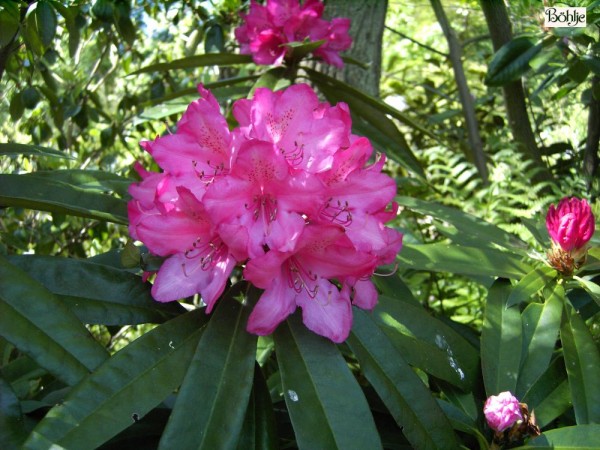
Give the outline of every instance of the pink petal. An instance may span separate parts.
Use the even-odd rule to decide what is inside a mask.
[[[350,300],[346,295],[342,295],[336,286],[324,279],[318,280],[318,289],[317,294],[313,299],[305,289],[297,295],[296,302],[302,309],[303,323],[312,331],[337,343],[341,343],[348,337],[352,324],[352,312]]]
[[[353,285],[354,294],[352,303],[356,306],[363,309],[371,311],[376,306],[378,299],[378,293],[374,285],[370,279],[365,280],[359,280]]]
[[[280,276],[273,280],[272,285],[263,293],[251,314],[248,321],[247,330],[252,333],[260,335],[267,335],[272,333],[278,325],[290,315],[296,308],[296,304],[294,300],[295,293]]]

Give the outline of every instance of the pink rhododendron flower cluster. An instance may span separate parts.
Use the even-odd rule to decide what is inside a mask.
[[[383,224],[396,216],[397,204],[391,203],[396,193],[395,181],[381,172],[384,161],[383,156],[368,166],[372,151],[369,140],[352,134],[349,110],[344,103],[333,106],[320,102],[309,85],[300,84],[275,92],[265,88],[257,89],[253,99],[238,100],[233,107],[233,114],[239,125],[231,132],[215,98],[209,91],[199,86],[201,98],[190,105],[179,122],[176,133],[141,143],[163,170],[159,174],[135,165],[143,181],[130,187],[131,200],[128,205],[131,235],[145,244],[151,252],[166,258],[155,279],[151,294],[159,301],[171,301],[200,293],[209,313],[223,291],[233,268],[242,264],[244,278],[264,290],[249,319],[247,330],[260,335],[269,334],[299,306],[302,310],[304,322],[309,329],[336,342],[345,341],[352,324],[352,305],[371,310],[377,302],[377,293],[369,277],[379,265],[393,263],[401,246],[402,234]]]
[[[563,198],[556,207],[552,204],[548,211],[546,219],[546,227],[553,242],[560,246],[563,250],[568,252],[584,247],[591,238],[595,230],[595,222],[593,214],[588,203],[585,199],[571,198]]]
[[[551,238],[553,248],[548,254],[550,264],[562,273],[569,275],[584,262],[587,252],[586,244],[588,243],[595,231],[595,218],[587,201],[583,199],[565,197],[556,206],[551,204],[546,217],[546,227]]]
[[[241,54],[251,54],[255,63],[265,65],[281,65],[285,58],[291,56],[293,49],[287,44],[295,42],[316,41],[325,40],[320,47],[313,51],[313,55],[323,60],[327,63],[339,67],[344,65],[339,53],[351,47],[352,40],[348,33],[350,26],[350,19],[344,18],[334,18],[330,22],[321,18],[324,6],[320,0],[306,0],[301,6],[298,0],[268,0],[264,6],[252,0],[248,14],[240,14],[245,22],[235,30],[235,35],[241,46]]]
[[[484,414],[487,422],[491,429],[498,432],[502,432],[511,427],[518,421],[523,419],[520,406],[518,399],[509,392],[505,391],[495,396],[490,396],[485,403],[484,408]]]

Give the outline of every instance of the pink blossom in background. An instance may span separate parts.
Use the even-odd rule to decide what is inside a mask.
[[[564,251],[569,252],[583,248],[591,238],[595,230],[595,220],[589,205],[585,199],[571,198],[564,197],[557,206],[551,205],[546,216],[546,226],[549,234],[553,242],[562,248]]]
[[[523,419],[518,399],[512,395],[508,390],[495,396],[490,396],[485,403],[484,408],[484,414],[487,422],[491,429],[498,432],[502,432],[511,427],[516,422]]]
[[[301,84],[276,92],[263,88],[257,89],[253,98],[235,101],[232,111],[240,126],[230,131],[213,95],[200,86],[201,98],[190,105],[179,122],[176,133],[140,143],[152,155],[163,172],[148,172],[138,163],[135,168],[142,180],[129,188],[132,199],[128,204],[130,236],[143,242],[152,253],[166,258],[155,279],[151,294],[159,301],[172,301],[200,293],[209,313],[225,287],[236,264],[242,267],[244,278],[264,291],[250,317],[247,329],[256,334],[269,334],[298,307],[302,308],[303,321],[309,329],[336,342],[345,341],[352,325],[352,305],[371,310],[377,302],[377,292],[370,279],[377,266],[393,263],[402,243],[402,234],[384,224],[396,217],[397,205],[392,202],[397,190],[394,181],[382,172],[384,157],[372,158],[373,150],[368,139],[351,134],[351,120],[347,105],[341,103],[335,106],[320,102],[309,85]],[[273,9],[278,21],[286,21],[290,11]]]
[[[241,14],[244,23],[235,30],[235,35],[240,45],[240,53],[245,54],[251,54],[255,63],[263,65],[281,65],[286,57],[291,57],[293,51],[287,44],[295,42],[316,41],[326,41],[312,53],[327,63],[340,68],[344,65],[339,53],[351,47],[352,40],[348,33],[350,26],[350,20],[345,18],[334,18],[330,22],[321,18],[324,8],[323,3],[319,0],[305,0],[302,5],[298,0],[267,0],[265,5],[259,4],[256,0],[252,0],[248,14]]]

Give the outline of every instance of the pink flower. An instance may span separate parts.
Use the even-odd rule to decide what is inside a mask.
[[[546,227],[553,242],[567,252],[575,251],[583,248],[591,238],[595,230],[595,221],[589,205],[586,200],[582,199],[565,197],[559,203],[557,207],[551,204],[546,217]]]
[[[484,408],[484,413],[487,422],[491,429],[498,432],[502,432],[507,429],[513,426],[514,423],[523,419],[518,399],[509,392],[505,391],[495,396],[490,396],[485,403]]]
[[[244,23],[235,30],[235,35],[240,45],[240,53],[245,54],[252,54],[255,64],[271,65],[281,65],[285,59],[293,59],[293,49],[286,44],[295,42],[316,41],[326,41],[312,54],[328,63],[340,67],[344,66],[339,52],[349,49],[353,41],[348,34],[350,19],[335,18],[331,22],[321,19],[324,7],[320,0],[306,0],[301,6],[298,0],[267,0],[265,7],[252,0],[248,14],[241,14]]]
[[[302,308],[304,322],[309,329],[336,342],[346,340],[352,324],[352,305],[371,310],[377,302],[377,292],[370,278],[378,265],[393,263],[402,243],[402,234],[384,224],[396,216],[397,206],[393,201],[396,191],[395,181],[381,172],[385,159],[379,156],[369,165],[373,150],[368,140],[351,134],[351,120],[347,105],[321,103],[309,85],[296,85],[278,92],[257,88],[253,99],[234,102],[233,113],[239,124],[231,133],[212,94],[200,87],[201,98],[192,103],[178,124],[176,133],[141,143],[154,158],[163,172],[148,172],[138,163],[135,168],[142,180],[128,189],[133,199],[128,204],[130,236],[143,242],[153,254],[166,258],[155,278],[151,294],[159,301],[171,301],[200,293],[209,313],[222,292],[236,263],[242,266],[245,279],[264,290],[249,319],[248,330],[261,335],[270,333],[298,307]],[[270,12],[285,23],[297,4],[291,1],[278,5],[290,7]],[[308,16],[319,11],[315,2],[306,2],[304,11]]]

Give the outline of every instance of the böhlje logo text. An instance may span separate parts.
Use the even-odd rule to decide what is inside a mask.
[[[586,27],[586,7],[544,7],[544,27]]]

